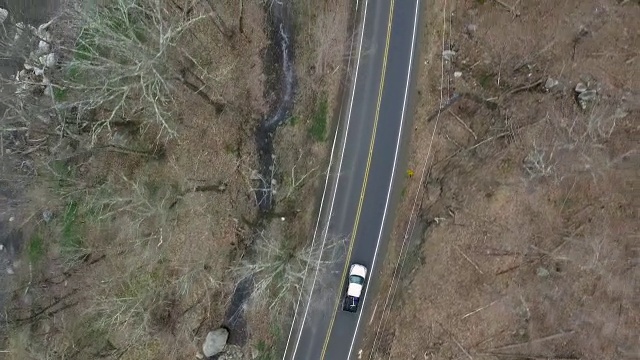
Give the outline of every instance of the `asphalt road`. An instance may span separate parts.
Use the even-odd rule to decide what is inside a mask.
[[[334,142],[329,174],[323,195],[319,220],[314,239],[314,246],[322,246],[333,239],[344,237],[349,239],[348,246],[339,257],[339,262],[307,269],[305,286],[311,296],[304,296],[299,304],[287,345],[285,359],[324,359],[335,360],[357,358],[360,333],[372,314],[371,304],[367,301],[374,293],[368,291],[378,273],[376,266],[388,241],[393,210],[394,196],[398,193],[396,185],[407,169],[401,164],[406,135],[411,127],[410,101],[413,85],[411,79],[414,71],[421,9],[421,0],[359,0],[360,27],[358,43],[358,57],[349,64],[354,72],[347,104],[343,110]],[[354,314],[342,311],[341,302],[344,295],[347,268],[353,261],[369,267],[369,279],[358,312]],[[324,254],[326,260],[335,254]]]

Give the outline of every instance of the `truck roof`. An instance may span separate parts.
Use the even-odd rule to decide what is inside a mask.
[[[363,285],[358,284],[354,283],[350,283],[347,290],[347,295],[350,296],[359,298],[362,292],[363,286]]]

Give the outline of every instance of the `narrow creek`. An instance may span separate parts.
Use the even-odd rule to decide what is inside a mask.
[[[294,66],[293,35],[290,1],[275,1],[266,7],[271,44],[265,57],[266,68],[276,80],[271,83],[265,91],[276,95],[276,102],[262,119],[256,129],[255,138],[258,153],[260,180],[256,192],[258,202],[259,218],[254,232],[259,232],[264,226],[265,222],[275,205],[271,190],[275,163],[274,136],[278,128],[290,117],[295,93],[296,81]],[[247,339],[247,330],[244,309],[252,291],[253,279],[247,278],[237,284],[226,312],[224,324],[230,331],[229,343],[243,346]],[[251,256],[251,250],[244,256]]]

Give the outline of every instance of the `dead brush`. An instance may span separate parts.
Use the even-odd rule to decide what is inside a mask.
[[[348,12],[344,11],[331,11],[324,9],[319,11],[315,26],[313,28],[313,41],[317,44],[313,47],[315,50],[315,69],[317,74],[322,78],[328,74],[335,73],[344,57],[345,44],[340,40],[343,38],[342,33],[346,29],[342,26],[348,22]],[[335,4],[327,7],[334,8]]]
[[[577,147],[592,146],[599,146],[610,138],[616,127],[618,121],[626,117],[628,113],[618,106],[614,111],[610,107],[604,106],[593,106],[589,112],[585,114],[579,114],[570,119],[559,119],[557,122],[562,147],[572,149]]]
[[[280,310],[283,305],[293,305],[303,291],[303,283],[305,279],[305,269],[319,267],[324,268],[335,262],[337,253],[345,247],[345,240],[340,238],[328,239],[324,247],[316,246],[303,246],[289,240],[275,238],[262,232],[256,240],[254,255],[243,259],[239,264],[230,270],[238,282],[248,279],[253,279],[254,285],[250,300],[256,307],[265,305],[272,311]]]
[[[95,215],[98,221],[103,221],[117,217],[126,218],[127,229],[121,229],[122,233],[133,238],[133,242],[138,245],[146,244],[151,240],[157,240],[157,248],[161,245],[167,232],[166,228],[172,216],[171,206],[179,197],[177,190],[169,186],[165,186],[146,179],[131,180],[122,175],[124,188],[117,189],[108,183],[92,191],[88,197],[86,205],[88,211]]]
[[[588,112],[575,114],[572,118],[557,117],[551,122],[553,133],[553,148],[562,153],[561,160],[555,162],[560,180],[570,174],[587,173],[593,178],[594,182],[603,177],[606,170],[610,168],[616,160],[610,159],[607,149],[609,140],[613,134],[619,122],[629,115],[621,106],[605,105],[597,103]]]
[[[96,109],[107,109],[106,114],[89,125],[94,138],[103,130],[110,130],[113,121],[126,121],[141,117],[144,127],[154,124],[171,137],[176,135],[171,118],[171,107],[174,102],[175,80],[182,78],[173,60],[182,54],[194,61],[180,45],[181,36],[195,23],[206,18],[208,14],[197,14],[190,16],[183,14],[172,14],[167,11],[165,1],[143,0],[112,0],[108,6],[97,6],[94,10],[81,2],[70,10],[70,27],[79,35],[74,46],[62,46],[62,52],[66,55],[65,74],[60,85],[65,96],[58,96],[57,107],[81,114]]]
[[[542,148],[537,146],[534,141],[533,148],[526,157],[523,164],[524,168],[529,175],[530,179],[533,179],[543,177],[548,177],[553,174],[555,167],[553,156],[554,154],[552,150],[548,155],[547,151]]]
[[[167,267],[160,264],[144,264],[128,268],[123,275],[103,282],[85,315],[90,316],[93,320],[93,326],[103,329],[112,334],[127,333],[126,343],[131,344],[148,341],[158,326],[162,319],[157,318],[158,310],[167,306],[172,296]]]

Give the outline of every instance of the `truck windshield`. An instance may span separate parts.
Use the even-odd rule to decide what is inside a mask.
[[[349,278],[349,282],[361,285],[364,283],[364,279],[362,277],[355,275],[351,275]]]

